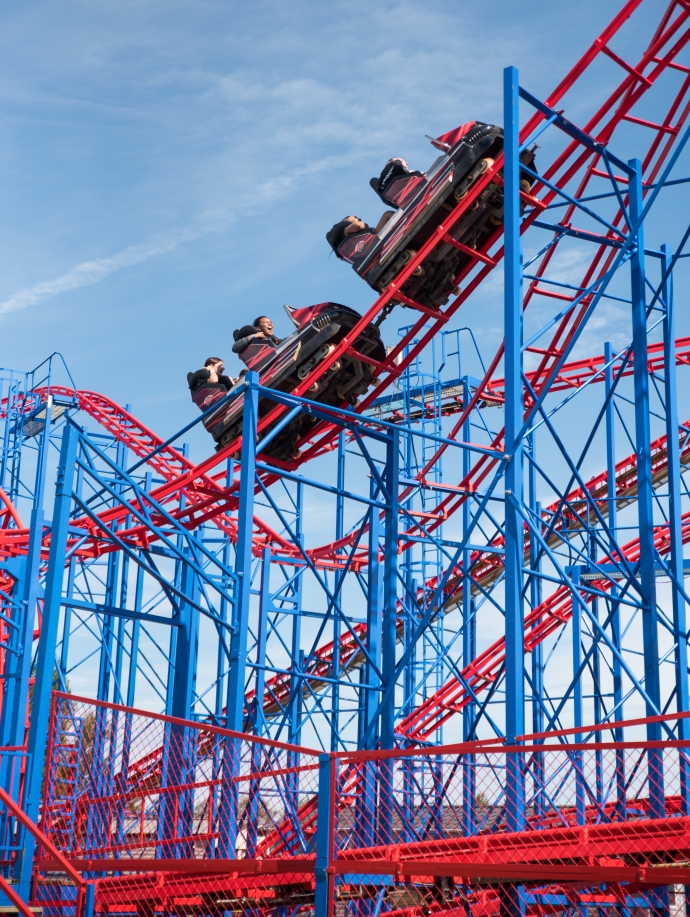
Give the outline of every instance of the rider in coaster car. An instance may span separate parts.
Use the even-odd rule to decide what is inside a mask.
[[[385,165],[379,177],[370,179],[370,185],[373,189],[377,193],[384,203],[397,208],[399,206],[396,200],[388,197],[386,193],[393,183],[400,178],[414,178],[423,177],[424,173],[417,171],[410,171],[407,161],[400,158],[391,158]]]
[[[210,357],[205,361],[204,368],[197,370],[196,372],[187,374],[187,379],[190,390],[193,393],[202,386],[209,388],[216,388],[224,394],[238,381],[224,374],[224,364],[221,358],[215,357]]]
[[[234,353],[240,354],[248,345],[252,340],[259,340],[265,345],[274,348],[278,346],[281,342],[273,333],[273,324],[270,318],[266,316],[260,316],[254,320],[253,325],[247,325],[233,332],[234,343],[232,349]]]
[[[375,228],[368,225],[358,217],[350,215],[334,225],[326,235],[326,239],[337,254],[338,248],[347,236],[361,233],[372,234],[378,234],[393,216],[394,212],[389,210],[383,213]],[[400,158],[392,158],[385,165],[379,177],[370,179],[370,185],[377,193],[384,203],[397,208],[399,203],[385,195],[387,191],[396,180],[403,177],[415,178],[422,177],[424,173],[409,170],[407,162]]]

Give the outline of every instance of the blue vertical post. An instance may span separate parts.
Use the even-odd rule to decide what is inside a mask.
[[[266,661],[266,647],[271,598],[270,589],[271,551],[269,547],[265,547],[262,553],[259,610],[257,633],[255,693],[256,698],[254,722],[254,732],[258,737],[266,734],[266,724],[264,712],[265,669]]]
[[[123,681],[123,671],[125,652],[125,638],[127,621],[125,617],[121,617],[118,622],[116,641],[114,682],[114,698],[116,704],[124,704]],[[128,555],[124,555],[122,565],[122,572],[120,586],[120,595],[119,608],[127,608],[129,581],[129,567],[130,559]]]
[[[399,436],[397,430],[391,430],[387,444],[386,469],[386,486],[388,493],[384,530],[383,608],[382,625],[382,666],[384,703],[381,715],[381,748],[392,749],[395,744],[394,724],[395,720],[395,683],[397,628],[398,529],[399,504]]]
[[[381,748],[387,750],[395,747],[395,685],[397,630],[398,525],[399,515],[399,438],[398,430],[390,430],[386,451],[386,472],[385,479],[387,494],[384,529],[383,600],[382,631],[382,677]],[[388,759],[380,763],[379,813],[377,842],[383,844],[392,843],[393,817],[393,759]]]
[[[271,551],[269,547],[265,547],[262,553],[260,594],[257,636],[255,680],[255,696],[253,718],[253,730],[255,736],[260,737],[266,733],[266,723],[264,713],[265,674],[267,628],[270,605],[270,567]],[[261,779],[250,779],[247,793],[246,814],[246,857],[255,857],[259,826],[259,803]],[[256,742],[251,744],[251,774],[258,774],[262,769],[262,745]]]
[[[412,565],[409,559],[405,560],[406,600],[407,611],[404,623],[404,651],[410,655],[404,671],[403,704],[404,715],[409,715],[414,709],[416,685],[415,672],[415,647],[412,643],[419,610],[417,599],[419,589],[417,580],[412,577]],[[400,763],[403,773],[402,823],[400,836],[402,841],[411,841],[414,836],[414,815],[417,790],[414,759],[402,759]]]
[[[610,342],[605,342],[604,354],[606,367],[605,374],[606,417],[607,495],[608,524],[611,535],[609,550],[611,556],[616,549],[617,513],[615,451],[615,420],[613,400],[613,352]],[[621,749],[616,749],[616,817],[623,818],[625,814],[626,782],[625,773],[625,752]],[[618,655],[614,655],[612,661],[613,696],[614,710],[613,717],[614,721],[623,720],[623,696],[622,669]],[[619,589],[615,584],[610,588],[611,618],[611,636],[614,647],[621,653],[620,603],[616,601]],[[623,727],[616,727],[613,731],[613,741],[619,743],[623,740]]]
[[[518,507],[523,501],[523,447],[519,436],[523,421],[522,348],[522,259],[520,229],[519,94],[518,70],[512,66],[504,69],[504,227],[505,235],[504,274],[505,450],[507,457],[505,475],[505,554],[506,736],[508,743],[515,743],[515,737],[524,733],[524,672],[523,561],[524,549],[523,525]],[[525,814],[524,788],[520,756],[512,753],[507,760],[506,813],[508,831],[524,830]]]
[[[110,701],[111,674],[113,669],[112,653],[113,649],[113,618],[108,615],[101,615],[101,646],[99,658],[99,671],[97,687],[97,699],[104,701]],[[105,592],[105,605],[117,606],[116,590],[120,566],[120,551],[113,552],[108,556]]]
[[[301,643],[302,622],[301,613],[302,609],[303,579],[303,572],[295,576],[293,591],[294,602],[292,620],[291,649],[291,664],[292,672],[290,685],[288,740],[291,744],[299,745],[301,741],[303,695],[304,688]],[[299,544],[303,546],[303,486],[301,482],[297,484],[295,532]],[[289,752],[290,766],[296,766],[297,762],[294,758],[295,753]]]
[[[467,668],[474,660],[476,655],[476,622],[470,575],[471,551],[465,548],[462,559],[464,577],[462,598],[463,644],[463,668]],[[463,757],[463,833],[468,836],[476,833],[476,784],[475,757],[466,753]],[[463,709],[463,741],[468,742],[475,737],[474,721],[476,714],[476,704],[470,700]],[[466,498],[462,505],[463,538],[467,537],[470,524],[470,498]],[[464,480],[470,472],[471,454],[469,449],[463,449],[462,464],[462,474]],[[462,440],[466,443],[471,442],[471,422],[469,414],[462,430]],[[463,378],[463,409],[469,402],[471,395],[468,377]]]
[[[540,546],[534,527],[541,531],[541,505],[537,498],[536,455],[536,433],[532,432],[529,437],[529,447],[531,459],[528,468],[529,496],[530,515],[532,520],[532,527],[529,534],[529,544],[530,570],[534,571],[529,579],[530,599],[530,606],[533,611],[542,603],[542,582],[540,577],[534,574],[541,571]],[[542,642],[538,641],[532,648],[531,655],[532,697],[532,730],[536,733],[544,732],[544,667]],[[544,812],[544,756],[540,753],[535,753],[532,758],[532,769],[534,786],[532,803],[535,816],[540,817]],[[541,744],[544,740],[536,740],[536,744]]]
[[[111,616],[105,615],[100,617],[101,625],[101,642],[97,696],[99,700],[107,701],[111,699],[111,684],[116,668],[115,661],[113,655],[115,632],[115,622]],[[107,562],[107,571],[104,600],[106,605],[118,607],[117,588],[120,575],[120,551],[110,553]],[[123,443],[117,443],[117,451],[116,463],[119,469],[125,468],[126,456],[126,450]],[[123,487],[121,482],[115,482],[115,491],[122,493]],[[117,505],[117,500],[113,497],[112,506]],[[112,699],[117,703],[117,692]],[[115,685],[115,693],[119,689]]]
[[[635,428],[638,487],[638,525],[640,550],[639,569],[639,585],[642,608],[643,650],[647,717],[657,716],[661,713],[660,670],[655,571],[655,557],[649,402],[646,302],[644,254],[644,229],[639,225],[631,258],[631,288],[634,373]],[[651,817],[662,817],[664,809],[663,760],[660,749],[651,749],[648,755],[650,806]],[[628,161],[632,171],[629,183],[630,216],[633,226],[637,224],[643,207],[641,165],[638,159]],[[647,737],[649,741],[661,740],[661,726],[659,722],[647,724]]]
[[[45,595],[41,633],[38,648],[31,718],[27,746],[28,758],[24,808],[28,817],[36,823],[39,813],[44,765],[48,738],[51,691],[57,641],[72,495],[72,488],[79,432],[69,421],[64,430],[56,482],[56,490],[48,565],[45,582]],[[31,877],[34,842],[26,832],[24,848],[18,856],[15,873],[20,883],[20,893],[26,898]]]
[[[244,392],[237,541],[236,546],[236,578],[234,628],[231,636],[226,717],[228,728],[238,732],[242,732],[244,720],[246,662],[251,591],[252,545],[256,464],[256,443],[258,420],[258,374],[250,371],[246,375],[247,388]],[[220,806],[218,851],[221,858],[235,858],[237,845],[239,790],[236,781],[240,767],[241,748],[238,739],[227,739],[226,743]]]
[[[368,558],[367,623],[366,646],[369,657],[364,667],[365,685],[371,687],[380,686],[380,681],[382,622],[382,573],[379,558],[379,546],[381,531],[379,511],[376,507],[372,507],[370,512]],[[378,692],[365,688],[362,709],[363,718],[360,727],[360,747],[372,749],[378,745],[379,733],[375,719],[380,699]],[[370,498],[375,499],[380,495],[372,477],[370,489]]]
[[[593,633],[591,663],[593,690],[593,721],[595,725],[601,724],[604,711],[603,695],[601,681],[601,670],[600,659],[602,646],[598,630]],[[592,529],[596,522],[591,508],[587,506],[588,522],[590,530],[587,540],[588,552],[588,564],[591,569],[597,564],[598,550],[597,542],[593,536]],[[599,804],[603,802],[604,784],[603,757],[601,748],[598,748],[595,754],[595,771],[596,799]],[[599,598],[593,597],[590,604],[591,614],[595,621],[599,622]],[[601,731],[594,734],[594,743],[600,747],[602,738]]]
[[[199,596],[199,587],[198,576],[190,564],[183,562],[181,574],[181,591],[186,598],[179,600],[179,612],[177,616],[178,632],[175,649],[171,715],[184,719],[190,719],[192,714],[193,696],[195,688],[199,626],[199,611],[197,607]],[[183,554],[191,560],[195,559],[190,549],[185,549]]]
[[[24,744],[32,659],[32,645],[37,603],[40,594],[39,569],[45,517],[43,507],[52,412],[52,396],[47,396],[45,422],[41,437],[35,481],[33,506],[30,518],[30,532],[24,573],[19,655],[8,654],[11,670],[7,672],[12,701],[11,712],[12,719],[9,738],[9,745],[20,746]],[[54,654],[50,661],[49,687],[51,691],[54,665]]]
[[[301,745],[304,686],[304,663],[305,655],[301,645],[302,621],[302,605],[304,566],[297,568],[293,588],[293,613],[292,617],[290,693],[288,703],[288,743],[295,745]],[[297,769],[286,775],[288,805],[296,812],[299,805],[299,777]],[[303,546],[303,486],[301,482],[297,484],[296,501],[295,535],[299,544]],[[300,753],[291,749],[287,754],[287,767],[296,769],[300,765]]]
[[[226,666],[229,654],[229,647],[225,641],[229,639],[229,632],[223,628],[221,640],[219,631],[216,666],[216,681],[214,714],[219,725],[224,720],[223,709],[225,702],[225,689]],[[230,564],[231,543],[228,534],[224,533],[221,554],[221,561],[225,570],[229,570]],[[223,622],[227,622],[230,611],[230,603],[221,595],[219,606],[219,616]],[[226,466],[226,487],[229,491],[232,485],[234,476],[234,459],[228,459]],[[224,573],[221,581],[224,590],[229,591],[232,587],[231,578]]]
[[[236,554],[235,626],[231,641],[228,681],[227,728],[242,732],[244,717],[246,656],[250,607],[252,563],[253,526],[256,459],[256,442],[258,419],[258,373],[248,372],[245,377],[248,386],[244,396],[240,475],[240,484]]]
[[[333,876],[328,872],[333,854],[333,813],[331,802],[333,775],[331,757],[327,754],[320,754],[319,759],[319,775],[317,813],[315,872],[315,900],[314,905],[315,917],[331,917],[332,911],[331,905],[333,894]]]
[[[171,723],[167,728],[168,742],[165,757],[165,767],[161,774],[161,787],[168,786],[168,792],[161,795],[159,806],[159,839],[164,840],[163,855],[172,858],[191,855],[190,842],[176,843],[177,837],[190,837],[192,832],[193,802],[191,790],[179,788],[189,786],[195,763],[196,746],[188,727]],[[172,716],[184,719],[191,719],[196,676],[198,641],[199,613],[193,604],[198,602],[199,587],[197,574],[186,560],[179,560],[179,586],[184,598],[178,598],[178,611],[174,618],[177,625],[172,670],[172,686],[169,709]],[[188,546],[182,549],[184,558],[193,559],[193,553]]]
[[[543,686],[544,673],[542,645],[540,641],[532,649],[532,731],[538,733],[544,732],[544,709]],[[529,443],[531,458],[528,475],[530,511],[534,526],[541,527],[541,505],[537,498],[536,471],[536,451],[535,432],[529,436]],[[530,569],[538,573],[542,567],[539,558],[540,547],[538,539],[534,531],[530,531],[529,553],[530,559]],[[542,602],[542,582],[540,576],[532,575],[529,582],[530,592],[530,607],[535,610]]]
[[[339,731],[340,689],[339,691],[340,664],[341,621],[340,616],[333,613],[333,642],[332,673],[333,683],[331,693],[331,737],[330,746],[332,752],[338,750]],[[343,494],[345,486],[345,431],[340,431],[338,438],[337,467],[337,484],[335,537],[338,542],[344,536],[344,498]],[[341,592],[337,597],[339,601]]]
[[[364,665],[362,675],[363,683],[359,725],[358,747],[374,750],[378,746],[379,733],[376,717],[380,699],[380,693],[372,688],[380,687],[382,619],[382,572],[379,560],[380,524],[379,510],[372,506],[370,512],[368,556],[367,627],[365,644],[369,658]],[[366,761],[362,763],[361,792],[358,802],[357,819],[357,841],[362,846],[372,845],[375,841],[376,781],[377,764],[372,761]],[[374,477],[370,484],[370,496],[374,500],[380,495]]]
[[[675,654],[676,708],[679,713],[690,709],[688,693],[688,673],[687,628],[685,602],[683,594],[684,574],[681,514],[681,475],[677,402],[674,309],[671,269],[671,255],[666,245],[662,245],[662,268],[665,279],[663,286],[664,320],[663,326],[665,397],[669,503],[668,510],[670,547],[669,567],[675,581],[671,582]],[[688,792],[690,788],[690,771],[688,767],[687,749],[679,749],[680,765],[681,796],[684,814],[689,814]],[[689,738],[688,720],[680,719],[677,724],[677,738],[683,740]]]
[[[575,728],[583,726],[583,705],[582,674],[580,670],[582,659],[581,647],[582,637],[581,619],[582,615],[581,607],[576,598],[580,581],[579,568],[573,568],[571,575],[573,589],[571,627],[572,631],[573,711],[573,724]],[[574,751],[571,756],[575,773],[576,801],[576,816],[577,824],[584,825],[585,821],[585,793],[582,751]],[[576,744],[582,742],[582,733],[576,733],[573,738]]]
[[[62,637],[60,651],[60,662],[59,667],[61,684],[65,685],[68,671],[69,659],[69,648],[71,629],[71,609],[69,605],[65,605],[63,612]],[[69,564],[66,596],[69,600],[74,594],[74,586],[77,569],[77,562],[75,557],[71,557]],[[74,492],[77,496],[81,496],[83,481],[83,469],[78,466],[75,488]]]

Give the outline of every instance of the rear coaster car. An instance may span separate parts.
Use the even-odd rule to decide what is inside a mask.
[[[259,372],[260,385],[289,393],[310,374],[312,370],[334,350],[336,346],[362,317],[354,310],[336,303],[328,302],[300,309],[285,308],[298,329],[274,348],[266,345],[260,340],[253,341],[241,352],[241,358],[250,370]],[[311,400],[334,406],[354,405],[374,381],[374,371],[371,365],[345,353],[332,364],[324,376],[312,385],[306,395]],[[242,396],[221,407],[203,421],[220,449],[241,435],[243,400]],[[301,414],[290,422],[267,446],[264,454],[290,463],[300,455],[296,444],[318,421],[312,417]],[[370,324],[351,345],[356,351],[378,362],[385,358],[385,350],[377,328]],[[210,386],[203,386],[192,394],[193,400],[202,411],[206,411],[217,401],[242,387],[239,381],[228,394]],[[275,407],[275,402],[262,397],[259,402],[259,416],[264,416]]]
[[[444,153],[433,163],[428,173],[410,172],[402,159],[389,160],[378,179],[371,179],[371,185],[386,204],[398,208],[377,234],[371,227],[344,236],[344,223],[336,224],[326,237],[339,258],[350,263],[359,275],[376,291],[382,292],[430,237],[437,227],[467,194],[472,186],[492,164],[503,148],[503,130],[499,127],[474,121],[470,122],[430,142]],[[446,304],[450,296],[459,293],[455,280],[471,257],[448,243],[441,242],[417,269],[401,289],[401,293],[425,306],[434,308]],[[480,249],[496,232],[503,220],[503,189],[492,181],[460,218],[449,233],[454,239],[471,249]],[[534,150],[522,152],[521,161],[530,168],[534,168]],[[523,171],[520,182],[524,191],[529,191],[533,179]]]

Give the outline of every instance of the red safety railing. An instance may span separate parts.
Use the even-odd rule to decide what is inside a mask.
[[[39,910],[49,915],[62,915],[66,917],[83,917],[86,898],[86,882],[79,872],[56,847],[48,837],[29,819],[20,806],[4,789],[0,788],[0,820],[7,843],[4,849],[6,866],[10,870],[16,865],[18,853],[27,849],[27,834],[32,838],[36,855],[33,877],[28,905],[21,896],[18,887],[0,875],[0,892],[5,895],[10,906],[26,917],[35,917],[35,911]],[[39,865],[47,856],[49,863],[43,868]]]
[[[56,872],[67,865],[90,885],[89,914],[223,914],[230,911],[317,913],[319,917],[385,913],[417,917],[460,909],[469,917],[577,912],[584,917],[586,908],[642,910],[663,916],[685,908],[685,885],[690,886],[690,740],[604,742],[617,724],[560,731],[547,737],[526,736],[521,744],[507,746],[499,739],[432,748],[318,755],[314,751],[232,732],[221,728],[58,693],[54,694],[43,819],[47,842],[36,864],[38,901],[47,901],[52,915],[77,913]],[[654,721],[670,736],[677,714],[626,723],[639,729]]]
[[[98,913],[153,913],[162,908],[167,912],[219,914],[241,908],[277,907],[293,900],[313,909],[315,821],[299,820],[305,804],[318,797],[318,760],[316,751],[257,738],[218,727],[55,692],[53,699],[43,807],[42,827],[58,852],[94,886],[92,910]],[[277,833],[281,840],[278,854],[265,853],[267,839]],[[36,862],[39,870],[52,867],[52,856]]]
[[[574,906],[584,915],[587,908],[638,908],[668,914],[670,907],[685,908],[685,886],[690,884],[690,742],[678,740],[611,743],[602,741],[603,730],[609,726],[570,732],[574,744],[542,744],[527,736],[525,744],[507,746],[497,741],[403,751],[338,754],[331,757],[329,798],[328,912],[341,914],[355,901],[382,912],[426,915],[447,910],[471,915],[567,912]],[[589,734],[589,742],[576,741]]]

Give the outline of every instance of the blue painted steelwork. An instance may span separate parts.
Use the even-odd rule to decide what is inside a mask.
[[[628,163],[614,143],[604,150],[579,128],[519,86],[516,69],[505,72],[503,359],[483,360],[488,343],[460,354],[461,328],[450,327],[423,349],[431,315],[400,352],[416,359],[400,373],[397,390],[360,413],[265,389],[253,372],[245,375],[242,453],[189,476],[189,486],[176,486],[154,463],[165,443],[136,456],[111,434],[77,428],[73,401],[58,418],[43,395],[24,411],[19,394],[31,393],[34,380],[8,379],[1,474],[33,514],[25,552],[3,563],[14,585],[2,605],[12,623],[7,640],[2,737],[20,745],[29,679],[36,658],[35,718],[44,724],[55,669],[60,686],[130,706],[138,704],[282,741],[340,751],[508,736],[572,727],[584,738],[588,725],[672,709],[689,710],[683,543],[690,531],[689,500],[681,475],[690,457],[677,403],[672,276],[685,244],[644,251],[645,217],[672,175],[666,170],[643,198],[639,163]],[[550,121],[539,143],[575,143],[596,156],[604,194],[580,200],[576,186],[539,175],[519,160],[531,141],[519,131],[519,98]],[[276,465],[261,452],[278,427],[257,433],[269,403],[319,420],[332,431],[331,446],[313,464]],[[362,770],[355,830],[362,843],[389,843],[394,833],[391,774],[386,768]],[[589,329],[613,302],[630,346],[604,347],[604,361],[569,392],[555,383]],[[220,800],[220,856],[233,854],[239,841],[238,757],[218,747],[211,762]],[[159,777],[164,788],[191,776],[196,760],[184,726],[167,728]],[[572,751],[576,817],[583,824],[586,805],[606,795],[599,757],[593,774],[583,774],[579,751]],[[506,815],[512,830],[525,826],[525,759],[510,752]],[[463,834],[477,833],[483,803],[473,760],[462,763]],[[604,246],[593,270],[577,285],[550,257],[563,238],[575,254]],[[38,813],[44,737],[32,717],[27,812]],[[256,750],[245,808],[247,852],[256,851],[261,841]],[[191,796],[176,815],[164,809],[155,839],[161,854],[191,818]],[[443,786],[439,770],[405,770],[402,812],[413,813],[417,780]],[[665,797],[662,761],[649,752],[653,807]],[[648,342],[663,333],[664,370],[648,372]],[[688,736],[684,719],[673,725],[650,724],[648,737]],[[623,813],[628,775],[621,755],[615,776],[615,801]],[[53,502],[50,455],[62,436],[61,473]],[[104,764],[94,778],[93,793],[111,792],[115,774]],[[30,646],[44,589],[45,601],[38,653],[18,650]],[[297,806],[299,782],[287,775],[282,803]],[[89,829],[94,845],[107,823],[95,808]],[[516,892],[503,902],[510,913],[523,913],[525,897]],[[318,870],[326,869],[328,838],[317,838]],[[534,792],[530,807],[537,815],[549,806],[544,793]],[[94,743],[107,761],[107,733],[95,729]],[[534,753],[528,779],[539,781],[543,760]],[[688,772],[681,771],[682,801],[687,811]],[[299,750],[286,754],[290,768],[301,763]],[[625,729],[615,724],[611,737],[622,741]],[[428,822],[444,828],[437,807]],[[559,216],[536,218],[547,205]],[[537,197],[520,185],[528,175]],[[27,440],[26,423],[39,424]]]

